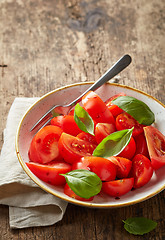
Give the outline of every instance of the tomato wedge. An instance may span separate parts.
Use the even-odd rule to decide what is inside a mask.
[[[79,169],[85,169],[89,170],[93,172],[103,181],[110,181],[115,179],[116,177],[116,165],[107,159],[100,157],[88,156],[90,157],[84,157],[78,162],[74,164],[73,163],[72,170]]]
[[[152,126],[148,126],[144,128],[145,137],[146,137],[149,154],[152,164],[152,165],[155,170],[160,168],[165,165],[165,137],[159,130]]]
[[[71,165],[67,163],[62,162],[52,163],[54,164],[49,164],[45,165],[31,162],[27,162],[26,164],[31,171],[40,179],[47,183],[54,185],[64,185],[66,182],[64,177],[58,174],[64,174],[70,171],[71,171]]]
[[[33,138],[29,149],[29,157],[30,161],[36,162],[44,164],[56,159],[57,160],[61,159],[61,157],[59,153],[58,145],[58,141],[63,131],[62,130],[62,129],[56,126],[53,126],[49,125],[51,126],[46,126],[39,131],[37,133]]]
[[[117,178],[121,178],[120,179],[128,177],[129,174],[132,166],[132,161],[126,158],[120,157],[116,157],[112,156],[112,157],[107,158],[116,165],[116,174]]]
[[[65,161],[72,164],[75,162],[80,160],[82,158],[80,157],[88,156],[92,155],[93,152],[96,147],[95,145],[81,139],[65,133],[62,133],[62,134],[59,140],[58,146],[60,153],[63,157]]]
[[[126,94],[122,92],[120,93],[115,95],[111,97],[107,100],[105,101],[106,105],[110,111],[113,115],[114,116],[116,117],[118,115],[124,111],[116,105],[112,103],[112,99],[113,100],[119,97],[120,96],[126,96]]]
[[[106,137],[112,133],[116,131],[116,129],[115,124],[109,123],[97,123],[96,127],[95,128],[95,137],[98,144]]]
[[[148,158],[141,154],[137,154],[133,159],[132,162],[132,166],[130,174],[131,177],[134,177],[135,181],[134,182],[134,188],[139,188],[143,186],[149,182],[153,174],[153,168],[151,162]]]
[[[83,131],[79,128],[74,119],[74,116],[72,115],[62,115],[64,116],[60,116],[54,117],[51,121],[51,125],[57,126],[59,127],[65,132],[74,136],[75,136],[81,132]]]
[[[107,182],[103,182],[102,184],[102,188],[103,192],[104,192],[109,195],[113,197],[119,197],[129,192],[133,187],[134,182],[134,178],[126,178],[124,179],[116,180]]]
[[[133,127],[134,127],[132,135],[134,137],[138,135],[143,132],[143,129],[144,125],[138,123],[132,116],[125,112],[124,112],[120,114],[119,114],[116,119],[116,126],[117,130],[130,129]]]
[[[88,92],[88,93],[83,96],[82,101],[84,107],[89,114],[96,123],[100,122],[109,123],[115,123],[115,122],[114,118],[112,114],[109,110],[105,103],[103,101],[95,92],[91,91]]]
[[[95,145],[97,145],[96,139],[95,136],[94,136],[90,134],[85,132],[82,132],[78,134],[77,137],[81,139],[91,143]]]

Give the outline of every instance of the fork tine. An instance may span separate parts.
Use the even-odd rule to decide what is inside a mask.
[[[42,121],[43,119],[44,121],[44,118],[48,117],[48,116],[52,111],[53,109],[54,111],[55,106],[54,106],[46,112],[38,121],[34,124],[30,130],[30,132],[36,128]]]

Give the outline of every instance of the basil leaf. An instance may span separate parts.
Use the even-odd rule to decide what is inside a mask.
[[[102,186],[102,182],[101,180],[95,173],[88,170],[80,169],[76,170],[74,170],[65,174],[59,174],[66,178],[66,182],[67,182],[69,186],[75,194],[83,198],[85,198],[87,199],[98,194],[100,191]]]
[[[119,154],[128,144],[131,138],[132,134],[133,128],[129,129],[127,129],[115,132],[111,134],[102,140],[102,141],[96,148],[93,153],[94,156],[97,156],[106,158],[111,156],[115,156]]]
[[[124,224],[125,222],[124,226],[125,230],[132,234],[137,235],[142,235],[151,231],[156,228],[157,224],[156,222],[146,218],[142,217],[137,217],[133,218],[128,218],[128,219],[124,221],[123,219]]]
[[[116,105],[122,109],[129,114],[141,124],[147,125],[151,125],[155,120],[155,118],[154,114],[148,106],[143,102],[133,97],[129,96],[119,96],[119,97],[113,100],[112,99],[112,103]]]
[[[74,114],[74,119],[78,126],[81,130],[88,133],[92,135],[94,135],[94,124],[93,120],[90,116],[86,110],[77,103],[75,107]]]

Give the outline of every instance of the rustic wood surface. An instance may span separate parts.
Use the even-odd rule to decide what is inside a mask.
[[[26,97],[41,96],[49,91],[61,86],[72,83],[96,80],[119,58],[126,53],[132,56],[133,61],[129,68],[120,74],[120,83],[141,89],[157,98],[165,104],[164,58],[165,48],[164,40],[165,24],[165,4],[164,0],[68,0],[34,0],[0,0],[0,107],[1,111],[0,118],[0,150],[3,143],[2,134],[10,107],[15,97]],[[116,209],[89,209],[69,204],[63,220],[53,226],[31,228],[19,230],[9,230],[8,206],[0,206],[0,240],[33,239],[84,240],[82,239],[99,240],[107,239],[114,240],[153,239],[158,240],[165,239],[165,224],[164,220],[165,214],[165,191],[144,202],[132,206]],[[159,224],[155,230],[143,237],[134,236],[124,231],[122,220],[127,217],[143,216],[154,220]]]

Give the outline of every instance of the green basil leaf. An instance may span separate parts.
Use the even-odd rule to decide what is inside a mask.
[[[64,176],[69,186],[75,194],[83,198],[85,198],[87,199],[98,194],[100,191],[102,186],[102,182],[101,180],[95,173],[88,170],[80,169],[76,170],[74,170],[65,174],[59,174],[63,176]]]
[[[129,218],[126,220],[124,221],[123,219],[124,225],[125,230],[132,234],[137,235],[142,235],[151,231],[156,228],[157,224],[156,222],[146,218],[142,217],[137,217],[133,218]]]
[[[113,100],[112,99],[112,103],[116,105],[122,109],[129,114],[141,124],[147,125],[151,125],[155,120],[155,118],[154,114],[148,106],[143,102],[133,97],[129,96],[119,96],[119,97]]]
[[[92,135],[94,135],[94,124],[93,120],[90,116],[86,110],[77,103],[75,107],[74,114],[74,119],[80,129],[85,132],[90,133]]]
[[[115,156],[119,154],[128,144],[131,138],[132,134],[133,128],[129,129],[127,129],[115,132],[111,134],[102,140],[102,141],[96,148],[93,153],[94,156],[97,156],[106,158],[111,156]]]

